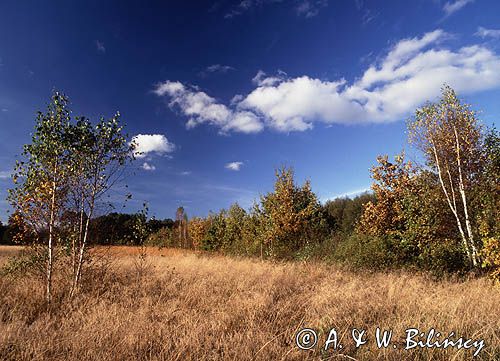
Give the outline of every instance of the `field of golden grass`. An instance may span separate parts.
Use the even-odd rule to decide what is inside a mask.
[[[471,360],[474,349],[405,349],[405,329],[413,327],[426,332],[432,327],[446,336],[452,331],[457,335],[473,339],[484,339],[485,346],[475,359],[486,360],[500,360],[500,290],[484,278],[464,281],[434,281],[426,276],[404,272],[380,273],[356,273],[318,263],[276,263],[199,254],[177,250],[148,249],[142,262],[137,248],[115,247],[108,252],[111,263],[107,263],[106,272],[98,268],[85,280],[80,295],[73,301],[57,299],[49,313],[44,306],[42,288],[39,280],[0,276],[0,360],[321,360]],[[314,328],[319,338],[317,347],[308,351],[300,350],[295,343],[296,332],[305,327]],[[394,331],[391,345],[386,349],[377,349],[374,333],[377,327]],[[321,351],[331,327],[336,329],[342,349]],[[352,328],[367,329],[367,343],[356,349],[351,336]],[[5,262],[5,256],[19,251],[11,248],[0,247],[0,262]]]
[[[4,246],[0,245],[0,267],[1,267],[7,263],[10,257],[12,257],[18,254],[23,248],[24,247],[18,246]]]

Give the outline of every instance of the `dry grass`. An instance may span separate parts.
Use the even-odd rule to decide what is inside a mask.
[[[471,360],[472,350],[441,349],[404,351],[401,347],[405,329],[413,326],[425,331],[432,327],[445,334],[454,331],[459,335],[476,339],[484,338],[486,346],[477,359],[500,361],[500,291],[483,278],[461,282],[445,281],[435,282],[423,276],[401,273],[356,274],[324,265],[291,263],[282,264],[204,255],[172,250],[148,250],[146,261],[138,262],[137,249],[114,248],[111,253],[115,260],[113,270],[104,274],[95,273],[88,279],[78,299],[72,302],[62,301],[49,313],[45,311],[39,283],[35,280],[0,278],[0,359],[7,360],[300,360],[311,359],[350,360]],[[345,349],[337,351],[301,351],[294,344],[295,333],[302,327],[312,327],[319,331],[320,343],[324,343],[327,330],[334,326],[338,331]],[[372,334],[377,326],[392,329],[400,348],[396,349],[377,350]],[[352,327],[367,328],[369,336],[367,344],[355,350],[349,333]]]
[[[0,245],[0,267],[1,267],[7,263],[10,257],[12,257],[18,254],[23,248],[24,247],[18,246],[4,246]]]

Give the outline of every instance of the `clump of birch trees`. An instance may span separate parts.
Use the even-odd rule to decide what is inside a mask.
[[[127,163],[134,158],[133,151],[135,145],[128,142],[117,112],[109,121],[102,118],[95,124],[85,117],[73,118],[69,107],[69,99],[63,94],[54,91],[46,112],[38,112],[30,144],[25,144],[21,159],[17,161],[13,176],[14,186],[9,192],[9,200],[13,209],[12,219],[17,224],[20,231],[17,236],[22,241],[31,245],[32,256],[43,267],[46,300],[48,304],[52,301],[55,263],[61,261],[69,271],[69,296],[73,296],[78,291],[88,256],[89,224],[96,211],[96,205],[103,195],[120,179]]]

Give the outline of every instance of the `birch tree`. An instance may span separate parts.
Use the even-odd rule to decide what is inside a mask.
[[[176,213],[176,217],[175,219],[177,223],[178,229],[178,235],[179,245],[182,247],[187,248],[188,236],[188,217],[184,209],[185,208],[181,206],[177,208]]]
[[[120,123],[120,114],[118,113],[109,120],[101,119],[95,126],[87,119],[82,117],[71,129],[72,176],[71,181],[75,211],[79,213],[77,232],[72,248],[73,280],[70,296],[75,293],[79,285],[85,260],[89,236],[90,222],[95,213],[96,203],[121,177],[126,163],[134,159],[134,152],[135,144],[127,142],[126,137],[123,133],[123,127]]]
[[[126,162],[134,158],[134,143],[128,143],[119,120],[119,113],[109,120],[101,119],[95,126],[84,116],[73,121],[68,107],[69,101],[66,96],[55,91],[45,114],[39,111],[30,144],[25,145],[21,160],[17,162],[13,178],[15,187],[9,191],[9,200],[13,208],[13,218],[23,231],[22,238],[32,241],[33,247],[45,261],[46,295],[47,302],[51,303],[55,250],[69,245],[72,269],[71,296],[77,290],[85,261],[90,228],[90,222],[95,213],[96,202],[120,179]],[[45,245],[40,253],[40,245]]]
[[[438,103],[430,103],[417,110],[415,115],[408,123],[409,141],[423,152],[428,166],[437,173],[439,183],[446,200],[447,204],[453,215],[461,238],[464,251],[472,264],[476,267],[480,265],[478,245],[473,227],[473,215],[471,211],[470,202],[471,191],[480,178],[481,166],[481,147],[482,131],[475,112],[471,110],[469,105],[461,103],[454,91],[446,85],[442,91],[442,96]]]
[[[54,265],[54,253],[55,245],[60,242],[60,236],[58,228],[68,193],[68,184],[67,180],[70,173],[69,163],[70,155],[68,144],[69,140],[67,136],[70,125],[70,112],[68,108],[68,97],[55,91],[47,108],[46,113],[38,112],[34,131],[32,136],[31,143],[24,146],[22,156],[23,160],[17,161],[13,178],[15,187],[9,191],[9,200],[14,210],[14,214],[23,222],[37,243],[45,244],[45,250],[42,255],[46,263],[46,282],[45,291],[47,304],[51,302],[52,294],[52,280]]]

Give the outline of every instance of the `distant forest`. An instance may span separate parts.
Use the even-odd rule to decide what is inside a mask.
[[[183,207],[179,207],[176,211],[177,219],[168,218],[164,219],[148,218],[142,211],[134,214],[113,212],[90,219],[90,232],[89,245],[124,245],[133,246],[148,245],[162,247],[181,247],[196,248],[204,250],[220,250],[215,241],[212,246],[205,234],[199,234],[201,218],[195,217],[190,220]],[[370,191],[353,198],[339,198],[331,200],[320,206],[320,211],[326,232],[331,235],[343,236],[352,234],[362,214],[366,203],[376,201],[375,196]],[[5,225],[0,222],[0,238],[2,244],[14,245],[20,242],[15,237],[20,231],[12,221]],[[236,203],[228,210],[222,210],[217,214],[212,212],[205,220],[211,223],[217,217],[225,222],[231,223],[230,216],[247,216],[247,212]],[[138,225],[142,225],[144,233],[137,233]]]

